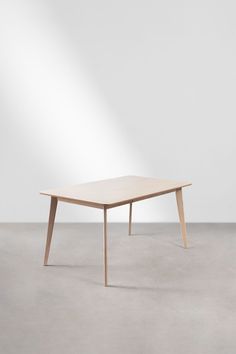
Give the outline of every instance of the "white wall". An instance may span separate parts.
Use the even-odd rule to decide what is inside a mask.
[[[236,96],[236,5],[234,1],[164,1],[44,0],[10,0],[1,2],[0,21],[0,88],[1,92],[0,113],[0,222],[47,221],[49,199],[38,194],[39,190],[98,179],[130,174],[189,180],[193,182],[193,186],[185,191],[186,212],[188,221],[235,222],[236,208],[235,184],[236,180],[235,158],[236,148],[235,132]],[[154,200],[149,200],[134,206],[134,220],[139,221],[177,221],[174,196],[165,196]],[[60,205],[57,221],[102,221],[102,216],[99,210],[70,205]],[[111,211],[109,217],[113,221],[127,221],[127,206]]]

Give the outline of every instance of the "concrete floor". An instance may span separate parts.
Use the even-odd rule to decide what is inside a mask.
[[[127,236],[127,224],[109,224],[109,288],[103,288],[102,245],[102,224],[56,224],[48,267],[42,267],[46,228],[46,224],[0,224],[0,354],[155,354],[236,354],[236,224],[188,224],[189,249],[185,250],[182,246],[178,224],[134,224],[134,236]]]

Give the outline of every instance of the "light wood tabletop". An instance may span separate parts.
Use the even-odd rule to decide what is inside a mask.
[[[49,217],[47,238],[44,261],[44,265],[47,265],[49,254],[56,212],[58,201],[77,204],[97,208],[103,209],[104,213],[103,222],[104,220],[104,283],[106,287],[108,285],[107,276],[107,210],[111,208],[126,204],[130,204],[129,211],[129,227],[128,232],[131,236],[132,210],[132,203],[149,198],[169,193],[175,192],[184,245],[187,249],[186,228],[184,214],[182,194],[182,188],[192,184],[189,182],[185,182],[161,179],[136,176],[125,176],[116,178],[81,184],[55,189],[40,192],[40,193],[51,197],[51,203]]]
[[[109,208],[148,198],[175,191],[176,189],[192,185],[188,182],[180,182],[169,180],[136,176],[125,176],[120,177],[70,186],[63,188],[54,189],[40,192],[42,194],[56,197],[59,199],[67,199],[67,201],[75,202],[78,204],[85,204],[93,207],[102,208],[106,207]]]

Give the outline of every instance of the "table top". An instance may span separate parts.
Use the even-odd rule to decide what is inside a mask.
[[[175,191],[177,189],[191,185],[192,183],[169,180],[136,176],[125,176],[121,177],[92,182],[50,190],[40,192],[41,194],[56,197],[60,200],[99,208],[103,208],[105,207],[109,208],[153,197]]]

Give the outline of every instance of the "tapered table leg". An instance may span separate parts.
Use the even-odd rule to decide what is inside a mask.
[[[48,262],[48,260],[50,249],[51,242],[53,230],[55,218],[57,206],[58,201],[56,197],[51,197],[51,201],[49,217],[48,226],[47,237],[45,251],[44,261],[44,265],[46,266]]]
[[[131,235],[132,221],[132,203],[130,203],[129,212],[129,229],[128,234]]]
[[[183,201],[182,192],[182,188],[176,190],[176,197],[178,209],[180,223],[181,225],[182,237],[183,239],[184,247],[187,248],[187,244],[186,227],[184,213]]]
[[[103,243],[104,261],[104,286],[107,287],[108,285],[107,262],[107,210],[108,209],[104,208],[104,222],[103,239]]]

